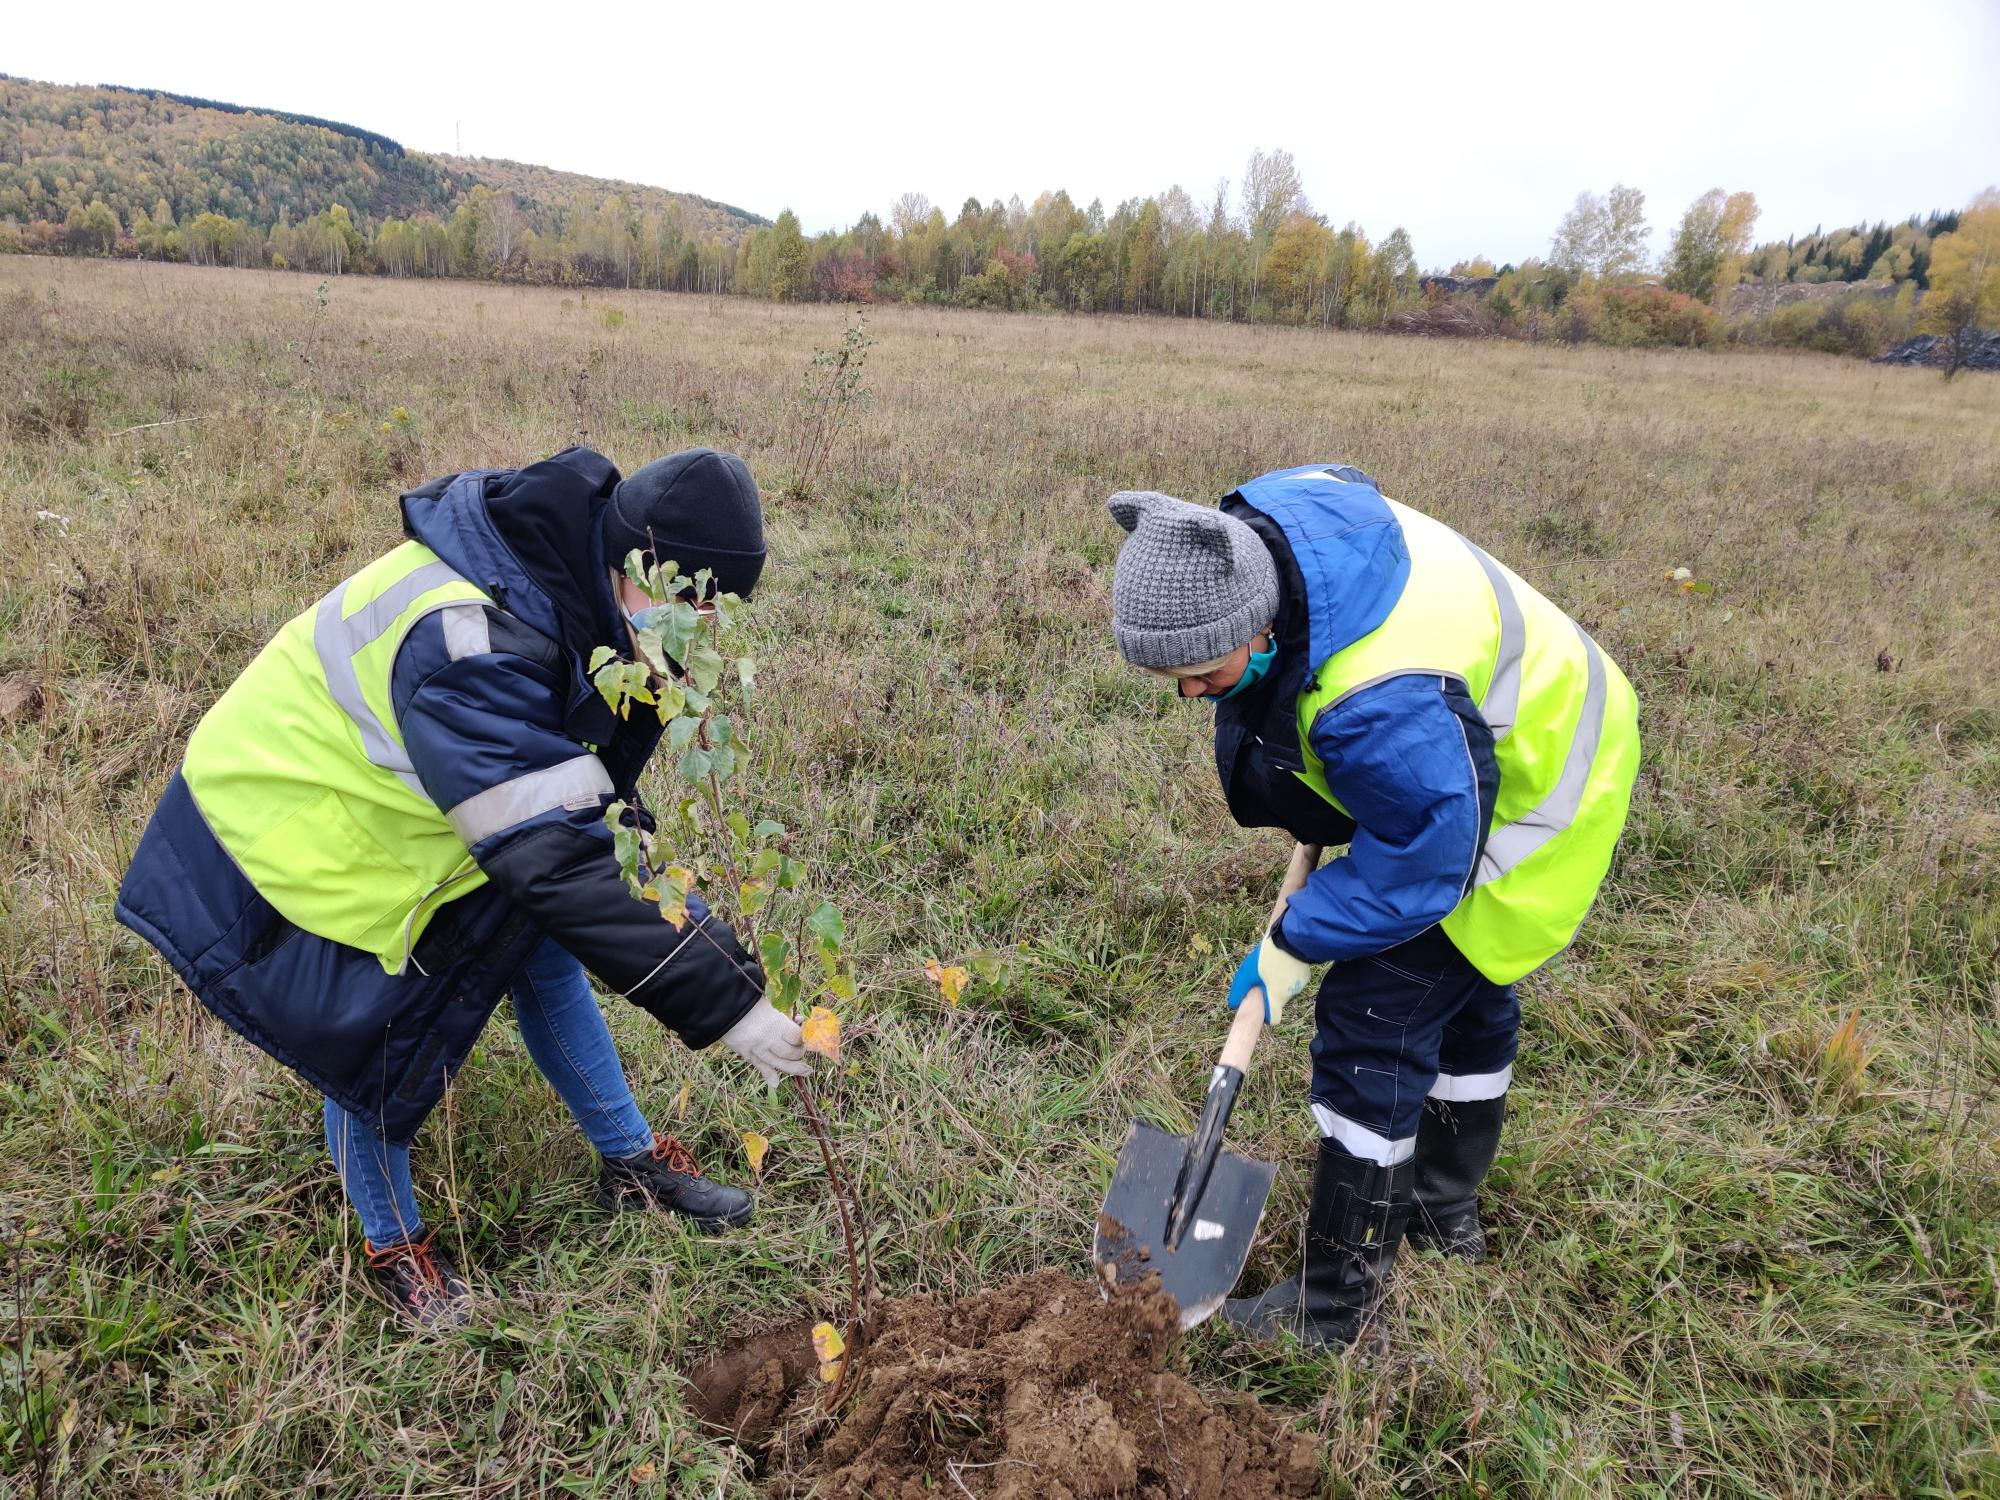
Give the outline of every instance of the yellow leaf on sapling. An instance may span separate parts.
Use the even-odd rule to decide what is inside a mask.
[[[754,1178],[761,1181],[762,1167],[770,1146],[770,1141],[765,1135],[754,1131],[742,1132],[742,1144],[753,1173]]]
[[[817,1053],[837,1062],[840,1055],[840,1024],[834,1012],[824,1006],[814,1006],[801,1028],[803,1044],[806,1050]]]
[[[831,1384],[839,1379],[846,1349],[845,1340],[837,1329],[829,1322],[822,1321],[814,1326],[812,1333],[813,1348],[820,1362],[818,1374],[822,1382]]]

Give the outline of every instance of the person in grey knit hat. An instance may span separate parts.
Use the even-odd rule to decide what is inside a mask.
[[[1114,578],[1113,631],[1118,648],[1130,663],[1181,678],[1184,692],[1205,693],[1212,686],[1199,668],[1208,667],[1231,687],[1242,673],[1226,669],[1239,656],[1248,657],[1250,643],[1273,624],[1280,601],[1279,581],[1271,553],[1248,524],[1222,512],[1152,491],[1124,491],[1112,496],[1107,508],[1130,535],[1120,551]]]
[[[1319,1138],[1298,1274],[1221,1305],[1223,1319],[1253,1336],[1288,1330],[1316,1349],[1375,1342],[1374,1318],[1404,1240],[1472,1261],[1485,1253],[1477,1195],[1497,1149],[1518,1038],[1517,980],[1569,944],[1611,862],[1638,761],[1635,701],[1625,678],[1575,621],[1451,528],[1383,495],[1370,476],[1347,466],[1309,464],[1249,479],[1211,508],[1148,490],[1113,494],[1107,508],[1126,534],[1114,568],[1111,627],[1119,653],[1214,707],[1214,761],[1230,815],[1243,828],[1284,828],[1307,854],[1346,845],[1290,895],[1232,975],[1225,1004],[1258,1006],[1274,1026],[1321,962],[1328,966],[1313,1003],[1311,1110]]]

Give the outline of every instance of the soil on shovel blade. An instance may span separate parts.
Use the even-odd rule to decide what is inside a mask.
[[[1226,1500],[1312,1495],[1321,1481],[1317,1444],[1249,1397],[1214,1402],[1165,1366],[1179,1332],[1173,1302],[1141,1287],[1104,1299],[1096,1285],[1047,1269],[949,1303],[921,1295],[884,1303],[838,1420],[825,1416],[807,1324],[777,1329],[737,1343],[691,1371],[695,1407],[705,1423],[756,1455],[767,1494],[843,1500],[928,1500],[966,1493],[980,1500],[1104,1500]]]

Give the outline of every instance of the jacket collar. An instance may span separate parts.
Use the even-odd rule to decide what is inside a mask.
[[[622,628],[602,550],[600,516],[620,473],[606,457],[577,446],[519,470],[471,470],[432,481],[401,497],[404,529],[526,625],[558,641],[584,662],[596,645],[620,645]]]

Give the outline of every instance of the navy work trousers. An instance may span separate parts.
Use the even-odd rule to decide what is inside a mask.
[[[1312,1108],[1321,1131],[1354,1156],[1392,1166],[1412,1156],[1426,1097],[1455,1101],[1497,1098],[1507,1091],[1517,1047],[1519,1008],[1513,986],[1497,986],[1478,971],[1437,926],[1377,955],[1335,964],[1325,974],[1315,1001],[1317,1030],[1311,1049],[1313,1063]]]

